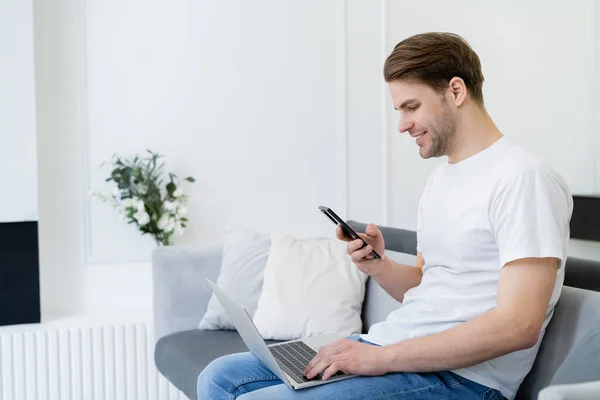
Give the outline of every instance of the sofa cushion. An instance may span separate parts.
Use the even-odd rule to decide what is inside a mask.
[[[589,382],[575,384],[555,385],[547,387],[541,391],[537,400],[598,400],[600,392],[600,381],[595,381]]]
[[[569,354],[557,371],[551,383],[553,385],[580,383],[600,380],[600,320],[597,325],[593,327]]]
[[[249,351],[236,331],[207,331],[195,329],[175,333],[162,337],[156,344],[154,357],[156,366],[161,373],[180,390],[192,399],[196,399],[196,384],[198,375],[211,361],[221,356],[234,353]],[[267,340],[267,344],[278,343]]]

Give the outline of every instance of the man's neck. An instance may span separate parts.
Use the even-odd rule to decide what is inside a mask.
[[[452,150],[448,155],[448,162],[452,164],[462,161],[482,151],[490,146],[500,139],[503,135],[498,129],[485,109],[481,107],[474,107],[459,122],[453,142]]]

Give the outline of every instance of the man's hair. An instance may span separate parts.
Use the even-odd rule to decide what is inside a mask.
[[[398,43],[385,62],[384,69],[384,77],[386,82],[401,80],[415,81],[426,84],[441,93],[448,88],[449,81],[454,77],[462,78],[472,98],[478,103],[483,105],[483,98],[482,87],[484,80],[479,57],[466,41],[457,34],[432,32],[412,36]]]

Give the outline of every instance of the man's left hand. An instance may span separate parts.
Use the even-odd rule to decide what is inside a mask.
[[[326,380],[338,371],[342,371],[349,374],[364,375],[382,375],[388,372],[386,366],[383,347],[362,343],[348,339],[341,339],[325,346],[320,349],[314,359],[305,368],[304,374],[309,380],[323,372],[322,380]]]

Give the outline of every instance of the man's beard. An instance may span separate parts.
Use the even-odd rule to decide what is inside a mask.
[[[448,154],[453,146],[453,142],[456,132],[456,121],[452,113],[450,108],[444,100],[441,114],[435,117],[431,124],[431,128],[428,132],[431,136],[431,144],[427,153],[423,155],[423,158],[440,157]]]

